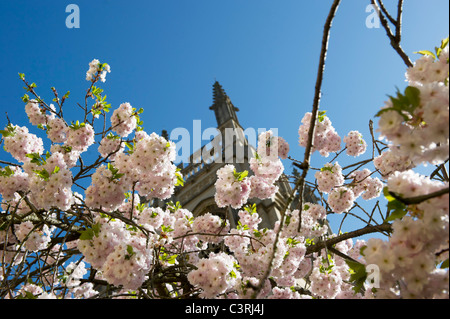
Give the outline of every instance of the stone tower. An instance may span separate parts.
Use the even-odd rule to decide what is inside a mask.
[[[238,217],[238,211],[230,207],[220,208],[216,205],[214,198],[215,194],[215,182],[217,178],[216,171],[227,164],[233,164],[238,172],[247,171],[252,174],[249,164],[249,160],[256,152],[255,145],[250,145],[239,122],[236,113],[240,110],[236,108],[217,80],[213,85],[213,103],[210,109],[214,111],[217,122],[217,129],[219,138],[214,138],[210,144],[204,146],[191,155],[189,163],[181,163],[179,167],[185,179],[184,186],[176,188],[172,201],[179,201],[182,207],[190,210],[196,217],[209,212],[228,219],[232,228],[237,225]],[[256,204],[258,214],[262,217],[261,228],[272,228],[275,222],[279,219],[282,208],[291,191],[290,184],[281,177],[277,183],[279,190],[274,199],[259,200],[254,198],[249,200],[250,204]]]

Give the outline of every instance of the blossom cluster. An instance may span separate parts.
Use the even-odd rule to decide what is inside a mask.
[[[402,172],[414,168],[415,166],[411,160],[406,154],[402,154],[395,149],[397,148],[390,148],[374,159],[373,163],[375,167],[384,179],[388,178],[392,174],[395,172]]]
[[[112,115],[111,120],[112,130],[122,137],[127,137],[136,127],[137,122],[136,118],[133,113],[133,109],[130,103],[122,103],[119,108],[115,109]]]
[[[28,190],[29,179],[28,178],[28,174],[23,171],[22,168],[15,166],[7,166],[6,168],[0,171],[0,193],[5,201],[13,200],[17,192],[23,192]]]
[[[67,134],[67,139],[66,144],[70,146],[75,150],[81,152],[85,152],[95,141],[95,133],[93,128],[89,123],[84,125],[76,126],[69,126]]]
[[[192,231],[200,234],[196,237],[204,242],[215,243],[221,242],[223,238],[219,236],[227,234],[230,229],[228,220],[224,220],[217,216],[210,213],[204,214],[195,218],[192,224]],[[212,234],[210,235],[204,235],[207,234]]]
[[[359,156],[363,154],[366,150],[367,145],[365,141],[362,136],[362,134],[357,131],[350,131],[347,136],[344,137],[343,141],[346,145],[346,151],[347,155],[352,156]]]
[[[133,291],[157,297],[148,287],[157,285],[171,296],[199,296],[205,298],[251,298],[261,284],[257,297],[279,299],[298,298],[448,297],[448,271],[435,267],[447,259],[449,229],[449,193],[409,204],[407,199],[431,194],[448,188],[448,182],[434,181],[409,170],[420,162],[440,163],[448,157],[448,130],[443,128],[448,115],[448,86],[442,73],[448,76],[448,50],[442,50],[437,60],[424,56],[406,74],[412,88],[387,103],[380,115],[380,132],[392,145],[374,160],[375,167],[385,181],[392,196],[387,221],[393,221],[389,240],[373,239],[362,241],[342,240],[325,249],[308,252],[310,247],[339,235],[332,235],[327,220],[327,210],[322,204],[307,202],[299,209],[287,208],[272,229],[260,228],[262,220],[255,206],[245,205],[250,198],[271,199],[278,190],[277,182],[285,169],[280,159],[288,159],[289,145],[283,138],[274,136],[272,130],[259,135],[256,156],[249,161],[251,172],[237,172],[234,165],[225,165],[217,170],[215,201],[218,207],[226,207],[227,215],[220,217],[209,212],[196,216],[190,211],[172,203],[151,207],[148,200],[170,198],[182,176],[174,164],[176,145],[155,133],[150,134],[138,129],[138,115],[129,103],[124,103],[112,113],[110,128],[97,143],[100,155],[90,168],[83,161],[77,166],[78,157],[96,142],[93,122],[65,124],[50,105],[50,115],[33,99],[24,106],[31,124],[43,127],[53,145],[45,155],[42,140],[23,127],[8,125],[2,133],[5,148],[22,166],[11,165],[0,169],[0,187],[2,215],[11,215],[11,222],[0,224],[0,245],[7,248],[0,253],[2,263],[17,265],[34,253],[36,259],[59,269],[41,275],[42,281],[54,287],[50,289],[29,282],[22,285],[6,298],[57,298],[59,290],[74,298],[89,298],[98,294],[92,283],[81,280],[89,274],[85,262],[93,269],[90,279],[106,282],[125,294]],[[342,167],[333,160],[315,174],[318,191],[327,195],[327,207],[337,214],[349,211],[358,197],[368,200],[378,197],[383,189],[384,183],[368,169],[357,169],[344,176]],[[324,112],[318,112],[312,149],[324,156],[341,149],[341,139]],[[377,265],[380,270],[380,286],[373,290],[364,285],[355,293],[349,259],[364,266]],[[359,156],[365,152],[367,145],[358,131],[350,131],[343,140],[349,156]],[[85,76],[88,81],[104,80],[110,66],[93,59]],[[299,129],[299,144],[306,147],[312,113],[306,113]],[[76,178],[92,178],[83,195],[72,191]],[[66,237],[52,241],[58,225],[71,220],[78,222],[63,230]],[[66,251],[83,255],[84,261],[63,261]],[[231,208],[237,209],[236,228],[230,226]],[[161,285],[157,281],[168,273],[173,282]],[[412,103],[412,108],[398,110],[405,99]],[[12,275],[0,267],[0,281]],[[420,151],[410,146],[413,132]],[[70,170],[77,167],[78,175]]]
[[[449,96],[448,77],[449,73],[448,54],[448,46],[441,51],[437,59],[429,55],[425,55],[416,61],[413,66],[406,71],[406,79],[410,86],[406,88],[404,94],[398,93],[398,97],[389,99],[378,114],[380,118],[378,132],[391,143],[390,148],[400,156],[407,156],[415,166],[422,163],[441,164],[448,158],[449,150]]]
[[[313,152],[318,150],[323,157],[328,157],[330,152],[338,152],[341,148],[341,138],[336,131],[332,124],[331,120],[325,115],[325,111],[321,111],[318,116],[316,120],[313,137],[312,144],[312,148]],[[299,135],[299,145],[305,147],[306,147],[308,141],[308,137],[309,131],[311,124],[312,113],[308,112],[304,116],[301,121],[302,125],[300,126],[298,131]]]
[[[109,134],[103,138],[100,142],[100,144],[98,148],[98,151],[102,157],[107,158],[105,157],[109,157],[109,159],[114,160],[116,155],[116,153],[120,153],[124,151],[125,147],[124,143],[123,143],[119,137],[112,134]]]
[[[25,221],[20,224],[15,226],[15,232],[18,240],[25,243],[24,246],[27,249],[31,251],[37,251],[45,249],[51,240],[51,235],[55,228],[55,227],[50,228],[46,225],[43,225],[41,230],[36,229],[31,221]]]
[[[64,143],[67,139],[68,129],[69,129],[67,125],[63,119],[56,117],[55,118],[48,121],[47,126],[47,136],[52,142],[57,143]]]
[[[326,193],[331,193],[332,189],[344,184],[344,177],[342,173],[342,168],[337,161],[334,164],[330,163],[326,163],[323,168],[319,171],[315,173],[315,178],[316,178],[319,191]]]
[[[29,185],[29,189],[31,192],[30,199],[36,204],[37,208],[41,208],[48,210],[52,207],[56,207],[62,210],[66,210],[69,209],[73,202],[71,186],[72,188],[72,173],[66,166],[63,155],[58,152],[56,152],[47,159],[45,164],[38,167],[38,174],[31,175]]]
[[[101,276],[111,283],[118,286],[122,285],[127,289],[137,289],[144,281],[152,261],[152,254],[148,245],[146,245],[146,239],[142,234],[137,232],[132,234],[132,231],[128,231],[123,222],[116,220],[111,220],[98,216],[95,221],[96,228],[89,233],[88,232],[86,240],[82,237],[78,242],[78,248],[85,257],[86,262],[90,263],[92,266],[101,271]]]
[[[44,151],[42,139],[38,137],[34,134],[30,133],[27,127],[23,127],[9,124],[5,130],[8,134],[3,134],[4,142],[4,150],[12,155],[12,157],[18,161],[23,163],[28,161],[27,154],[34,153],[41,155]]]
[[[216,188],[215,200],[218,206],[223,207],[229,205],[234,208],[239,208],[243,206],[247,201],[251,191],[251,187],[249,179],[245,175],[247,174],[237,173],[234,165],[228,164],[221,168],[217,172],[217,180],[215,184]]]
[[[255,156],[249,160],[249,165],[254,175],[248,177],[248,171],[237,173],[234,165],[228,164],[217,171],[217,175],[215,200],[219,207],[224,207],[230,205],[237,210],[247,203],[248,198],[253,198],[264,199],[273,198],[279,188],[276,184],[284,169],[281,159],[286,159],[289,149],[288,143],[281,137],[274,136],[272,131],[268,131],[260,134],[258,138],[258,147]]]
[[[436,264],[440,264],[448,256],[448,243],[443,242],[441,238],[449,238],[449,198],[448,194],[430,199],[415,205],[409,205],[406,209],[407,215],[400,219],[396,219],[392,224],[393,232],[388,241],[380,239],[369,239],[364,250],[364,263],[369,264],[376,264],[380,270],[380,287],[377,292],[378,297],[385,298],[443,298],[449,298],[443,293],[448,285],[448,270],[436,268]],[[388,180],[388,191],[401,195],[405,198],[409,198],[429,194],[448,187],[448,183],[433,181],[426,177],[410,171],[394,173]],[[447,253],[442,253],[446,248]]]
[[[258,137],[258,153],[262,156],[271,158],[276,159],[279,157],[282,159],[286,159],[288,157],[289,149],[289,144],[283,138],[278,136],[274,136],[273,131],[269,130],[261,133]]]
[[[377,177],[371,177],[371,171],[368,169],[364,169],[361,171],[356,171],[350,174],[350,178],[354,179],[354,184],[352,188],[353,192],[356,197],[361,196],[365,200],[369,200],[378,197],[382,191],[384,185],[382,181]]]
[[[344,185],[345,180],[341,167],[338,162],[333,163],[326,163],[323,168],[315,173],[316,181],[317,179],[318,190],[329,195],[328,196],[327,203],[333,212],[339,214],[347,211],[351,209],[356,199],[360,196],[365,200],[369,200],[379,197],[382,191],[384,184],[378,177],[371,177],[371,172],[368,168],[361,171],[354,171],[348,176],[354,181],[348,185]]]
[[[103,82],[107,81],[106,80],[106,74],[111,72],[110,66],[108,64],[104,63],[103,64],[97,59],[93,59],[89,64],[89,68],[87,72],[86,73],[86,80],[94,82],[98,74],[100,80]]]
[[[122,203],[125,198],[125,194],[128,189],[128,183],[126,183],[125,179],[118,179],[116,175],[113,173],[114,169],[111,165],[108,166],[102,165],[96,169],[96,170],[92,176],[92,184],[85,190],[85,202],[88,207],[97,208],[103,207],[108,210],[113,210],[118,208]]]
[[[188,275],[188,279],[191,284],[202,287],[201,296],[205,298],[213,298],[231,288],[235,286],[238,279],[239,273],[235,268],[236,261],[233,256],[223,253],[211,253],[209,257],[200,260],[196,265],[197,269],[192,271]]]
[[[50,115],[45,115],[46,111],[45,109],[40,107],[38,102],[34,99],[30,99],[26,104],[25,107],[25,111],[28,117],[31,124],[36,126],[41,125],[46,125],[47,122],[55,118],[55,116],[52,112]],[[51,109],[54,110],[54,106],[50,105]]]

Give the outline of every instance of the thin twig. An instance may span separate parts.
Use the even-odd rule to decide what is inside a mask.
[[[341,0],[334,0],[324,26],[318,73],[315,88],[315,94],[314,98],[311,122],[308,134],[308,140],[305,151],[304,160],[300,167],[303,171],[295,186],[282,211],[280,221],[280,225],[275,237],[272,254],[270,257],[269,265],[254,292],[252,295],[252,299],[256,298],[259,294],[272,270],[274,257],[277,251],[277,243],[284,224],[284,220],[287,208],[288,210],[298,189],[300,198],[299,203],[300,210],[299,217],[299,229],[301,226],[301,209],[303,205],[303,201],[305,181],[310,165],[309,163],[312,151],[312,146],[315,127],[315,123],[317,118],[319,108],[325,63],[328,47],[331,26]]]
[[[390,40],[390,43],[393,48],[399,55],[408,68],[413,66],[413,64],[406,53],[405,53],[400,44],[401,36],[401,21],[402,7],[403,1],[399,0],[398,7],[398,20],[394,21],[395,29],[395,36],[393,33],[388,23],[387,19],[380,6],[376,0],[371,0],[373,6],[378,13],[381,23],[386,32],[387,35]],[[392,17],[389,19],[390,15],[387,15],[388,19],[393,21]],[[378,1],[382,4],[381,0]]]
[[[368,226],[354,231],[342,234],[338,236],[325,241],[320,242],[311,246],[307,247],[306,251],[306,255],[313,254],[311,253],[318,252],[326,247],[324,246],[329,247],[334,245],[345,240],[362,236],[368,234],[378,232],[392,232],[392,228],[391,224],[385,223],[386,224]]]
[[[449,187],[437,191],[429,194],[417,196],[416,197],[404,198],[393,192],[389,192],[390,195],[399,201],[407,205],[410,205],[419,204],[433,198],[439,197],[441,196],[449,193]]]

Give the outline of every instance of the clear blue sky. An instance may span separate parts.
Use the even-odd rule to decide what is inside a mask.
[[[73,93],[66,105],[70,120],[76,120],[76,102],[82,102],[89,83],[84,79],[89,63],[94,57],[111,65],[112,71],[102,85],[113,108],[127,101],[137,108],[144,107],[144,129],[150,133],[182,127],[192,130],[193,119],[202,120],[202,128],[215,127],[214,113],[208,109],[212,102],[212,85],[216,79],[221,83],[235,105],[240,108],[239,119],[244,128],[278,128],[279,134],[291,144],[291,156],[302,159],[304,150],[297,146],[297,131],[304,113],[310,110],[312,105],[323,26],[332,1],[274,0],[158,0],[120,1],[108,0],[34,1],[16,0],[12,1],[0,0],[0,127],[6,124],[5,111],[14,124],[25,125],[27,121],[21,97],[24,93],[18,72],[25,73],[28,80],[37,83],[40,96],[50,101],[52,97],[50,87],[54,86],[62,94],[69,90]],[[395,87],[404,87],[405,65],[389,45],[384,29],[368,29],[365,24],[369,0],[348,0],[342,2],[333,25],[325,74],[321,109],[326,110],[338,132],[342,137],[351,130],[359,130],[365,137],[369,137],[368,122],[383,104],[387,94],[395,94]],[[403,48],[413,61],[419,57],[412,52],[424,49],[431,49],[449,34],[448,0],[405,1],[403,24]],[[76,3],[80,9],[80,29],[68,29],[64,23],[68,14],[64,11],[69,3]],[[385,1],[390,9],[394,9],[396,1]],[[7,154],[1,153],[0,158],[10,160]],[[327,161],[319,159],[317,168]]]

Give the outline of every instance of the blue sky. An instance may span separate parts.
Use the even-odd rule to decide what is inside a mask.
[[[115,1],[111,0],[31,1],[19,0],[9,1],[1,0],[0,5],[0,127],[6,124],[5,111],[14,124],[26,125],[28,121],[20,98],[24,93],[18,72],[25,73],[27,80],[37,83],[39,95],[49,101],[53,98],[50,87],[54,86],[62,94],[69,90],[71,94],[65,108],[70,120],[78,120],[76,103],[82,101],[89,84],[85,79],[88,64],[94,57],[109,64],[112,71],[102,86],[113,108],[124,102],[145,110],[142,116],[145,130],[150,133],[182,127],[192,131],[193,120],[202,120],[202,128],[215,127],[214,113],[208,109],[212,102],[212,85],[216,79],[221,83],[235,105],[240,108],[239,119],[244,128],[275,128],[291,145],[291,156],[302,159],[304,150],[297,145],[299,121],[312,105],[323,26],[332,1],[270,0],[163,0]],[[342,137],[351,130],[359,130],[365,137],[369,137],[368,123],[386,99],[386,95],[395,93],[396,87],[404,87],[405,65],[390,46],[383,28],[366,28],[368,0],[342,1],[333,25],[323,86],[322,110],[326,110],[337,131]],[[404,9],[402,46],[413,61],[419,57],[413,51],[434,48],[449,32],[448,0],[405,1]],[[77,4],[80,10],[80,29],[66,28],[66,5]],[[326,160],[314,155],[316,167],[321,167]],[[395,1],[384,1],[395,15]],[[9,155],[1,152],[0,159],[10,160]],[[342,162],[354,160],[342,158]]]

